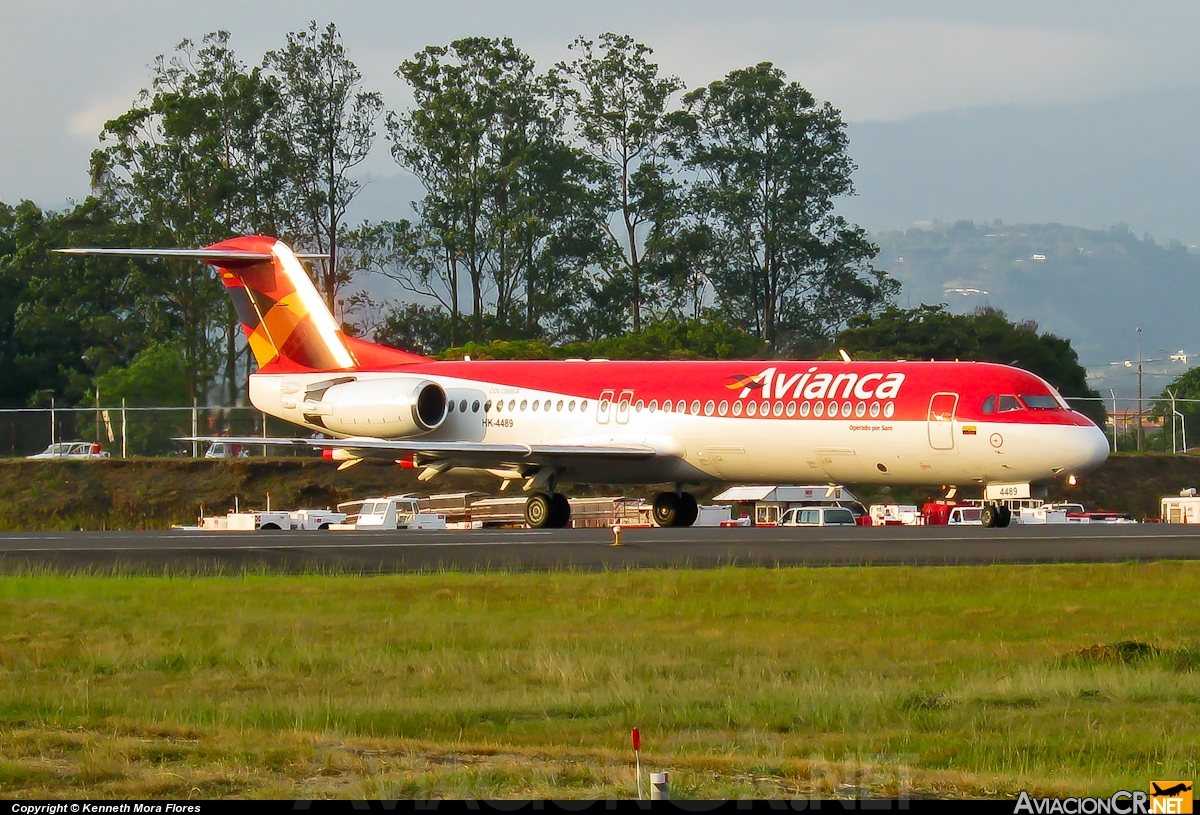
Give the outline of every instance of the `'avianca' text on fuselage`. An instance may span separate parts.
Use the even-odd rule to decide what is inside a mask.
[[[675,490],[655,498],[655,519],[662,525],[690,525],[696,504],[683,485],[717,481],[792,483],[834,482],[945,485],[1030,485],[1088,472],[1104,461],[1109,450],[1104,435],[1089,419],[1070,409],[1045,381],[1026,371],[1003,365],[970,362],[730,361],[437,361],[345,336],[290,248],[271,237],[250,235],[197,250],[79,249],[70,253],[188,257],[212,263],[232,299],[259,368],[248,383],[251,402],[263,412],[320,434],[321,438],[244,439],[244,443],[318,448],[345,468],[366,457],[384,457],[418,469],[426,480],[455,469],[481,470],[520,484],[531,494],[526,514],[531,526],[562,526],[570,510],[558,486],[567,483],[676,484]]]
[[[836,373],[822,372],[814,365],[802,373],[795,373],[790,376],[778,372],[776,367],[770,367],[752,376],[733,375],[726,387],[732,390],[741,390],[737,397],[741,400],[753,395],[783,399],[790,393],[792,399],[823,399],[837,396],[840,388],[840,398],[845,399],[853,396],[859,399],[891,399],[896,397],[905,378],[904,374],[874,372],[861,375],[851,372]]]

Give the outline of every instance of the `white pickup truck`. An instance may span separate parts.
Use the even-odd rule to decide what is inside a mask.
[[[386,496],[338,504],[337,510],[347,514],[345,522],[331,525],[330,529],[337,531],[368,530],[430,530],[447,528],[446,515],[420,512],[417,498],[406,496]]]
[[[815,507],[794,507],[789,509],[781,516],[777,526],[783,527],[857,526],[857,520],[852,511],[843,507],[831,506],[817,506]]]

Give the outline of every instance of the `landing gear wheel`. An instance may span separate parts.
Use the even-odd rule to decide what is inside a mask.
[[[1009,526],[1012,518],[1012,513],[1009,507],[1003,506],[999,506],[996,526],[1000,528],[1005,528]]]
[[[680,493],[680,509],[676,524],[682,527],[689,527],[693,525],[697,519],[698,515],[698,505],[694,496],[686,492]]]
[[[563,528],[569,525],[571,510],[570,504],[568,499],[564,494],[555,492],[550,495],[550,511],[549,520],[546,525],[551,528]]]
[[[660,527],[671,527],[679,525],[681,506],[680,496],[673,492],[665,492],[656,496],[653,503],[652,514],[655,524]]]
[[[531,528],[536,529],[544,528],[553,525],[550,523],[552,516],[551,497],[544,493],[536,493],[527,498],[524,515],[526,524]]]
[[[982,507],[980,518],[982,525],[986,528],[995,528],[998,524],[998,511],[996,506],[989,504]]]

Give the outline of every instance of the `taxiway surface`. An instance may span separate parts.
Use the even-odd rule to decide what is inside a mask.
[[[633,529],[624,531],[620,548],[612,546],[613,536],[610,530],[497,530],[417,532],[94,532],[14,533],[0,535],[0,571],[9,572],[40,568],[73,571],[159,572],[163,571],[228,572],[249,569],[293,573],[305,571],[383,573],[445,569],[482,570],[615,569],[677,567],[708,568],[725,565],[933,565],[1066,562],[1110,562],[1200,559],[1200,527],[1157,525],[1024,526],[999,530],[965,527],[908,527],[820,529],[749,528]]]

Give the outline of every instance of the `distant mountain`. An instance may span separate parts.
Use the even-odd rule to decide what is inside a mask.
[[[895,121],[858,122],[849,124],[850,154],[859,166],[854,178],[858,194],[839,202],[839,209],[852,221],[873,230],[904,228],[915,222],[969,218],[1031,223],[1060,222],[1099,228],[1118,222],[1130,224],[1136,235],[1148,230],[1163,242],[1175,237],[1187,244],[1200,244],[1200,156],[1195,135],[1200,127],[1200,83],[1181,87],[1132,93],[1108,99],[1068,105],[1040,106],[1005,105],[926,114]]]
[[[882,249],[876,263],[904,284],[898,303],[906,307],[924,303],[947,303],[957,314],[988,304],[1004,310],[1014,320],[1035,320],[1043,330],[1071,339],[1082,363],[1100,374],[1107,374],[1109,362],[1136,358],[1138,351],[1137,327],[1141,326],[1145,358],[1166,357],[1157,349],[1200,351],[1200,257],[1175,239],[1164,247],[1147,235],[1140,239],[1122,224],[1101,231],[1055,224],[1006,225],[998,221],[984,224],[962,221],[873,234]],[[1184,367],[1177,362],[1147,366],[1147,372],[1181,373]],[[1146,392],[1157,392],[1168,380],[1156,374],[1146,382]],[[1110,367],[1122,388],[1129,387],[1128,371]],[[1111,383],[1095,381],[1094,386],[1109,387]]]

